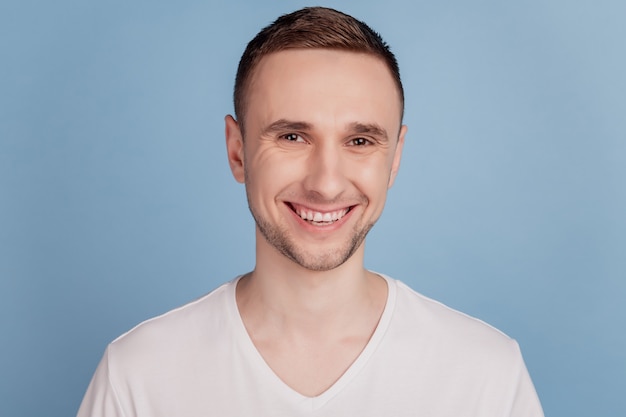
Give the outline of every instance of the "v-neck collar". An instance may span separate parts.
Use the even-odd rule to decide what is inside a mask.
[[[366,365],[378,347],[390,323],[396,300],[396,282],[385,275],[376,273],[386,281],[388,290],[386,303],[382,314],[376,328],[367,344],[349,368],[340,376],[338,380],[325,391],[316,397],[308,397],[298,392],[288,385],[272,370],[254,344],[245,327],[236,302],[236,292],[237,284],[242,276],[235,278],[231,283],[228,289],[228,303],[231,310],[231,315],[234,319],[234,329],[236,336],[247,355],[247,359],[253,362],[253,368],[263,373],[262,377],[268,384],[272,384],[279,393],[299,408],[312,411],[319,409],[324,406],[327,402],[344,389]]]

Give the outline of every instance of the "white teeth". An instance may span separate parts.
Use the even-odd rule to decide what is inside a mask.
[[[296,207],[295,209],[296,213],[304,220],[319,223],[323,222],[328,223],[336,221],[342,218],[348,211],[348,209],[344,209],[336,211],[323,213]]]

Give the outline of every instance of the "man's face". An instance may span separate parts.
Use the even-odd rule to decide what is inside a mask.
[[[245,182],[249,206],[262,238],[256,245],[269,245],[305,269],[320,271],[336,268],[362,248],[365,237],[382,212],[387,192],[397,173],[406,128],[400,126],[401,111],[399,94],[388,69],[381,60],[370,55],[322,49],[280,51],[264,57],[256,68],[248,91],[245,124],[245,139],[241,139],[241,131],[233,119],[227,118],[227,142],[230,165],[236,180]]]

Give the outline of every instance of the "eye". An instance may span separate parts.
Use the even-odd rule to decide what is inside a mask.
[[[280,136],[280,138],[290,142],[305,142],[304,138],[301,136],[295,133],[288,133]]]
[[[365,138],[361,137],[357,137],[357,138],[350,139],[348,143],[349,146],[358,146],[356,147],[366,146],[371,144],[373,143],[369,140]]]

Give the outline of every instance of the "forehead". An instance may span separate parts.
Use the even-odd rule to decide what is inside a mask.
[[[261,59],[253,73],[249,85],[246,110],[246,122],[270,122],[274,119],[302,120],[314,123],[316,118],[321,120],[336,119],[345,123],[358,122],[399,125],[401,116],[401,100],[399,92],[390,71],[383,60],[370,54],[324,49],[291,49],[270,54]]]

